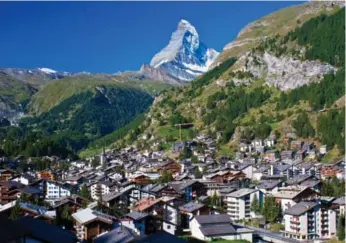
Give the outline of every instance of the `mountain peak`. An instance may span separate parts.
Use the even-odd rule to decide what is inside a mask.
[[[193,25],[188,20],[181,19],[178,24],[177,30],[172,33],[169,44],[153,57],[149,66],[162,69],[174,77],[185,82],[191,80],[207,71],[210,64],[212,63],[219,53],[213,49],[207,47],[204,43],[200,41],[198,33]]]

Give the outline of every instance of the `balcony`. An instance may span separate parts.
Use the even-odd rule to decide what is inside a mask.
[[[292,224],[299,225],[301,223],[299,221],[295,220],[290,220],[291,225]]]

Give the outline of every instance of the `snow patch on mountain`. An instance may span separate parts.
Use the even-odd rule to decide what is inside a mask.
[[[207,71],[209,67],[214,61],[219,54],[218,52],[213,49],[207,47],[204,43],[200,41],[199,36],[194,26],[185,20],[181,20],[178,25],[177,30],[172,35],[168,45],[153,57],[149,65],[154,68],[164,70],[170,75],[184,82],[190,81],[191,80]]]
[[[54,70],[49,68],[39,68],[37,69],[45,73],[50,74],[56,73],[58,72]]]

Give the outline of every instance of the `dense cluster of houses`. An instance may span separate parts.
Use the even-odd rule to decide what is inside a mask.
[[[182,143],[178,142],[173,144],[172,153],[180,153],[187,146],[197,158],[197,162],[190,159],[175,160],[164,156],[163,151],[141,151],[133,147],[116,150],[107,150],[100,155],[86,160],[70,161],[68,169],[49,169],[42,171],[30,171],[20,174],[10,169],[0,169],[0,215],[10,217],[14,207],[19,207],[21,216],[40,219],[51,227],[57,227],[74,235],[68,240],[107,242],[111,239],[126,242],[147,237],[171,237],[172,242],[185,242],[176,236],[188,231],[192,237],[206,241],[217,239],[244,239],[252,242],[253,231],[234,223],[241,220],[261,217],[250,208],[255,196],[262,206],[267,196],[272,196],[281,207],[282,219],[285,228],[281,235],[297,240],[330,239],[336,236],[338,218],[345,212],[345,199],[321,196],[321,181],[334,177],[341,179],[345,178],[344,160],[332,164],[320,163],[313,160],[318,156],[327,154],[326,147],[322,146],[318,149],[310,142],[284,140],[290,149],[279,151],[275,150],[276,141],[273,137],[263,140],[257,139],[250,142],[242,141],[234,159],[225,157],[215,158],[216,145],[214,140],[207,136],[198,136],[195,140]],[[54,225],[67,207],[74,226],[69,230]],[[36,236],[32,232],[30,237],[39,240],[45,238],[36,232]],[[168,180],[161,180],[163,174],[168,172],[172,177]],[[203,144],[203,151],[196,149],[198,144]],[[88,196],[80,194],[83,190],[87,190]],[[93,164],[93,160],[99,160],[98,166]],[[196,170],[200,172],[200,176],[196,178]],[[211,204],[211,198],[217,199]],[[250,156],[254,153],[261,156]]]

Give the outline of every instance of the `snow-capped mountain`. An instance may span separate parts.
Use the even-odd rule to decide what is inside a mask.
[[[204,43],[200,41],[199,36],[194,26],[192,26],[187,20],[181,20],[178,25],[177,30],[172,35],[169,44],[153,57],[150,64],[151,68],[160,69],[166,71],[168,74],[181,81],[186,82],[191,80],[207,71],[209,67],[217,57],[219,53],[213,49],[207,47]]]
[[[65,78],[66,77],[74,75],[73,73],[56,71],[52,69],[43,67],[43,68],[32,69],[16,68],[0,68],[0,72],[1,71],[17,79],[31,84],[35,86],[39,86],[44,84],[52,80]]]

